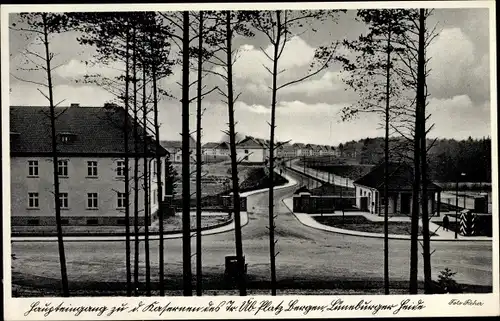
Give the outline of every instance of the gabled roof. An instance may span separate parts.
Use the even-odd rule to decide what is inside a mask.
[[[160,142],[163,147],[167,149],[182,149],[182,140],[163,140]],[[191,149],[195,149],[196,147],[196,140],[192,137],[190,135],[189,140],[189,148]]]
[[[66,156],[87,154],[100,156],[113,155],[124,153],[124,140],[123,127],[125,116],[125,110],[121,107],[113,106],[105,107],[56,107],[55,112],[57,116],[56,122],[56,132],[59,137],[68,133],[73,137],[68,143],[62,142],[58,139],[57,143],[58,153]],[[10,126],[11,132],[15,132],[15,138],[12,142],[10,151],[12,156],[29,155],[49,155],[52,151],[52,140],[50,115],[50,108],[42,106],[10,106]],[[133,153],[135,144],[132,129],[133,119],[129,115],[129,152]],[[139,123],[138,130],[140,138],[138,142],[139,154],[143,151],[142,138],[144,131]],[[155,144],[153,138],[148,134],[148,144],[153,154]],[[159,155],[166,155],[167,151],[160,147]]]
[[[221,143],[215,142],[209,142],[205,143],[202,147],[204,149],[214,149],[218,147]]]
[[[413,167],[404,163],[389,163],[389,179],[388,190],[411,190],[413,182]],[[384,177],[385,167],[383,163],[376,166],[366,175],[354,181],[354,185],[360,185],[381,190],[384,188]],[[428,190],[442,190],[439,186],[428,180]]]
[[[305,146],[305,144],[301,143],[295,143],[291,146],[293,146],[297,148],[304,148]]]
[[[201,147],[204,149],[229,149],[229,147],[227,143],[225,142],[207,142]]]
[[[244,139],[236,145],[237,148],[254,149],[261,149],[265,148],[257,141],[257,139],[252,138],[248,137]]]

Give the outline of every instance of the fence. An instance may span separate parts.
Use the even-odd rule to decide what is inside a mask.
[[[293,197],[293,212],[299,212],[312,214],[326,212],[333,212],[336,210],[351,210],[355,209],[356,199],[355,197],[322,196],[318,196],[312,195],[308,193],[302,193],[299,195]]]
[[[228,211],[232,209],[233,199],[233,195],[223,195],[219,194],[217,195],[209,195],[202,197],[201,202],[202,210],[221,211]],[[182,210],[182,198],[176,198],[172,199],[171,196],[166,196],[165,199],[164,206],[167,208],[172,208],[176,210]],[[240,196],[240,211],[247,211],[247,200],[245,196]],[[196,208],[196,199],[191,197],[190,202],[190,208]]]

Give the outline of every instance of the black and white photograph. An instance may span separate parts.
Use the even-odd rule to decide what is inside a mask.
[[[2,6],[2,136],[4,279],[6,320],[258,318],[315,317],[499,315],[496,42],[494,1],[402,2],[341,3],[135,4],[36,6]]]

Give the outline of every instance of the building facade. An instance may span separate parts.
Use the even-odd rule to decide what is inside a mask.
[[[124,112],[123,108],[115,107],[111,110],[100,107],[73,107],[68,108],[56,107],[62,111],[56,122],[58,166],[60,193],[58,200],[61,208],[62,224],[67,225],[119,225],[125,223],[125,170],[123,130],[116,126],[123,118]],[[52,147],[49,118],[45,115],[49,108],[39,107],[11,107],[11,131],[14,137],[11,141],[11,225],[55,225],[55,207]],[[156,171],[156,162],[153,148],[154,143],[150,138],[146,154],[149,177],[149,198],[150,213],[155,213],[159,207],[156,193],[158,184],[154,175]],[[144,155],[138,153],[138,179],[139,183],[138,210],[143,213],[145,205],[143,185]],[[133,189],[134,167],[134,155],[129,156],[129,168],[130,188]],[[131,218],[135,207],[131,192],[129,202]],[[135,145],[133,137],[129,139],[129,151],[134,151]],[[159,149],[163,164],[167,152],[163,149]],[[139,220],[141,225],[145,222],[144,213]],[[144,149],[142,142],[139,147]]]
[[[260,143],[255,139],[250,137],[248,137],[240,141],[236,146],[237,160],[243,163],[264,163],[266,159],[266,148]]]

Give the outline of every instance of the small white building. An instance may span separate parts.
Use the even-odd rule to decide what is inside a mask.
[[[239,142],[236,146],[237,160],[242,162],[251,163],[264,163],[266,159],[266,147],[260,143],[254,138],[250,137],[246,137],[246,138]]]
[[[409,215],[411,213],[412,203],[413,170],[411,166],[405,164],[389,163],[388,205],[388,214],[395,214]],[[383,163],[373,168],[368,174],[354,181],[357,208],[363,211],[367,211],[374,214],[383,215],[384,211],[384,177],[385,167]],[[435,213],[439,216],[439,206],[436,206],[440,201],[441,188],[435,184],[429,181],[428,184],[428,210],[430,214]]]
[[[162,140],[160,143],[163,148],[167,150],[170,155],[170,161],[174,163],[182,163],[182,141]],[[194,157],[196,149],[196,140],[190,136],[189,140],[190,163],[196,161]]]

